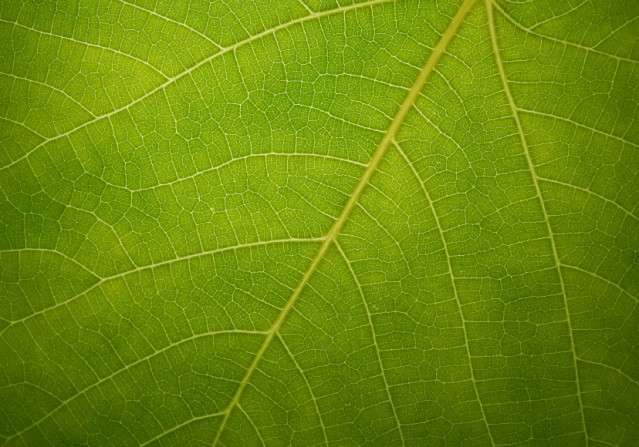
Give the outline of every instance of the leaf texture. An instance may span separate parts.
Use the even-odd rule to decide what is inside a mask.
[[[163,0],[27,0],[0,4],[0,401],[0,444],[8,446],[83,445],[196,445],[633,446],[639,438],[639,62],[639,3],[627,0],[526,1],[504,0],[286,0],[281,2],[226,0],[170,2]]]

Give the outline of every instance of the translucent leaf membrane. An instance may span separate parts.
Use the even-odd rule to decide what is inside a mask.
[[[637,4],[631,1],[459,0],[450,2],[374,0],[340,2],[319,0],[186,2],[93,0],[80,2],[3,2],[0,12],[0,256],[0,444],[10,446],[79,445],[195,445],[633,446],[639,438],[639,166]]]

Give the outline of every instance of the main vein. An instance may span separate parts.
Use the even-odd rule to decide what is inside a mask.
[[[280,312],[276,320],[268,331],[262,344],[259,348],[232,398],[224,412],[224,416],[214,440],[213,447],[218,444],[227,422],[233,410],[238,404],[243,392],[272,341],[281,328],[288,315],[329,249],[336,240],[342,228],[379,165],[387,150],[391,145],[397,133],[435,67],[467,15],[478,0],[464,0],[448,27],[433,50],[426,63],[423,67],[386,131],[344,207],[328,233],[316,254],[296,287]]]

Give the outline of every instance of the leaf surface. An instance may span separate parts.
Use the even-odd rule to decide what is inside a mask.
[[[401,0],[311,1],[28,0],[0,5],[0,298],[0,445],[220,445],[632,446],[639,437],[639,89],[639,3],[628,1]]]

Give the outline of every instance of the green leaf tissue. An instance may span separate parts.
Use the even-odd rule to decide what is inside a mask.
[[[0,446],[227,447],[241,446],[594,447],[639,445],[639,1],[629,0],[5,0],[0,3]]]

